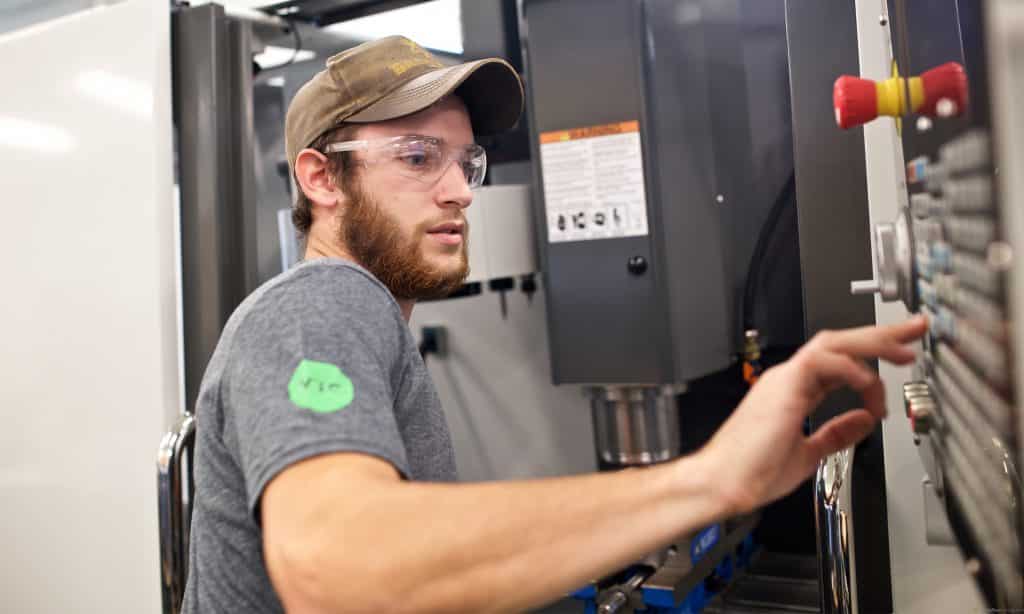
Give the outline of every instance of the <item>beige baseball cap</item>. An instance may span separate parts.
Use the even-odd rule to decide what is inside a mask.
[[[496,134],[512,128],[522,112],[524,95],[521,80],[513,67],[503,59],[489,58],[446,67],[437,58],[408,38],[392,36],[359,45],[329,58],[323,71],[319,72],[297,92],[288,109],[285,130],[286,149],[289,165],[293,169],[298,153],[326,132],[343,123],[369,123],[398,118],[423,110],[449,94],[456,93],[467,106],[475,134],[483,135]]]

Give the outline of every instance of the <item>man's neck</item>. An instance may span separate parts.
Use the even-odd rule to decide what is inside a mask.
[[[308,238],[303,260],[307,261],[316,259],[327,258],[333,258],[340,259],[359,264],[357,260],[341,246],[327,242],[312,234]],[[405,320],[408,323],[411,317],[415,301],[411,299],[396,299]]]

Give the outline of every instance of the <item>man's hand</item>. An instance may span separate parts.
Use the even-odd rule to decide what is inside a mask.
[[[821,458],[855,444],[872,432],[878,421],[886,416],[884,387],[877,374],[862,361],[877,357],[896,364],[906,364],[914,361],[914,351],[904,345],[922,336],[928,326],[925,318],[918,317],[896,325],[821,332],[798,351],[790,360],[766,371],[733,414],[702,451],[720,474],[722,494],[734,514],[746,513],[786,495],[814,472]],[[851,410],[830,420],[809,436],[802,434],[803,421],[830,392],[846,385],[861,394],[865,407]]]

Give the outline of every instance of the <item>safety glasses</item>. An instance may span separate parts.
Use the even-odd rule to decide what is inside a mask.
[[[418,135],[409,135],[383,139],[346,141],[330,143],[324,149],[324,154],[351,151],[364,151],[368,154],[358,162],[382,165],[396,174],[411,180],[423,189],[428,189],[436,184],[453,163],[458,163],[468,185],[472,190],[481,186],[486,173],[487,163],[485,150],[480,145],[452,146],[438,138]]]

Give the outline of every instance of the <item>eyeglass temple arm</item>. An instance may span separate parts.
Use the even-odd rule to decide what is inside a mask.
[[[365,149],[369,146],[369,142],[365,140],[359,140],[355,141],[348,141],[328,144],[325,148],[325,153],[335,153]]]

